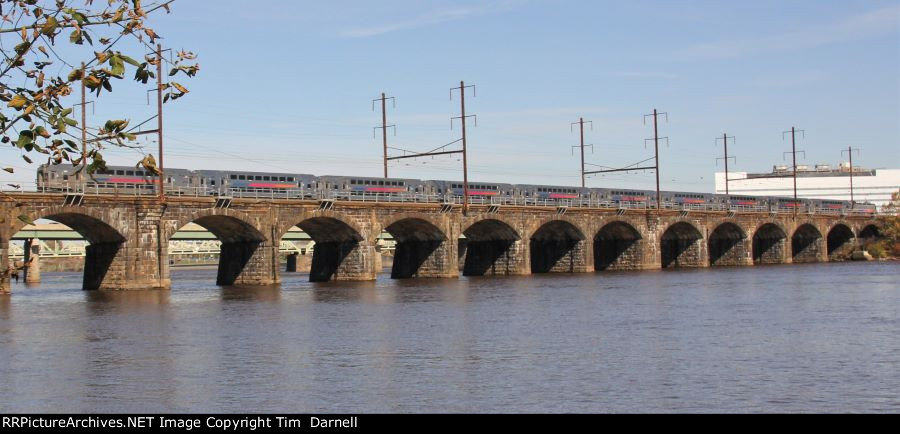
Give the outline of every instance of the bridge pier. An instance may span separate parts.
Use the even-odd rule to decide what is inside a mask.
[[[27,239],[24,243],[24,255],[23,259],[24,265],[23,273],[25,283],[38,283],[41,281],[40,258],[40,244],[38,238],[33,238],[31,239]]]

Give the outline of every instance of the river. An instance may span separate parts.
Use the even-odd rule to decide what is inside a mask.
[[[174,270],[172,291],[81,292],[81,273],[44,273],[40,286],[13,285],[13,294],[0,298],[0,412],[693,412],[899,412],[900,403],[900,262],[792,265],[690,270],[484,278],[391,280],[386,274],[371,283],[309,283],[305,274],[285,274],[281,286],[256,288],[221,288],[214,285],[215,269]]]

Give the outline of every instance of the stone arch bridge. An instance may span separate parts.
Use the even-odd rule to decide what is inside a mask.
[[[123,290],[171,287],[167,245],[174,232],[191,221],[205,227],[222,241],[217,283],[221,285],[266,285],[280,282],[278,251],[279,240],[293,225],[301,228],[316,242],[310,280],[374,280],[378,271],[376,239],[385,230],[397,241],[391,275],[396,278],[426,277],[449,278],[465,275],[520,275],[555,272],[579,272],[811,262],[823,262],[846,255],[856,247],[858,238],[878,234],[871,216],[704,212],[574,208],[471,206],[467,216],[458,207],[416,203],[332,202],[326,204],[307,200],[232,199],[226,208],[215,198],[169,197],[165,203],[149,198],[113,196],[86,196],[75,205],[58,194],[23,193],[1,199],[3,222],[0,226],[0,248],[4,265],[9,263],[8,249],[11,237],[25,225],[18,215],[55,220],[76,230],[87,240],[83,289]],[[5,272],[0,279],[0,293],[9,291],[9,275]]]

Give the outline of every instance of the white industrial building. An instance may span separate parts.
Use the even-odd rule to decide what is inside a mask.
[[[842,163],[838,167],[822,164],[813,167],[802,165],[797,165],[797,196],[801,198],[816,198],[838,200],[851,200],[850,183],[850,163]],[[779,165],[774,167],[771,173],[729,172],[729,194],[761,196],[776,196],[793,197],[793,172],[790,166]],[[881,207],[890,202],[892,194],[900,191],[900,169],[877,169],[871,170],[853,166],[853,199],[857,202],[871,202]],[[724,172],[715,172],[715,193],[724,194],[726,190]]]

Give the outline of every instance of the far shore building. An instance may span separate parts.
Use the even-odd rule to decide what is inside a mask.
[[[813,198],[851,201],[850,178],[850,163],[842,163],[836,167],[825,164],[819,164],[812,167],[804,165],[797,165],[797,198]],[[792,166],[776,165],[770,173],[729,172],[728,190],[731,194],[761,196],[774,196],[793,197],[794,191]],[[853,166],[853,200],[858,203],[865,202],[873,203],[880,208],[889,203],[891,199],[891,195],[900,191],[900,169],[867,169]],[[717,194],[725,194],[725,172],[715,172],[715,186]]]

